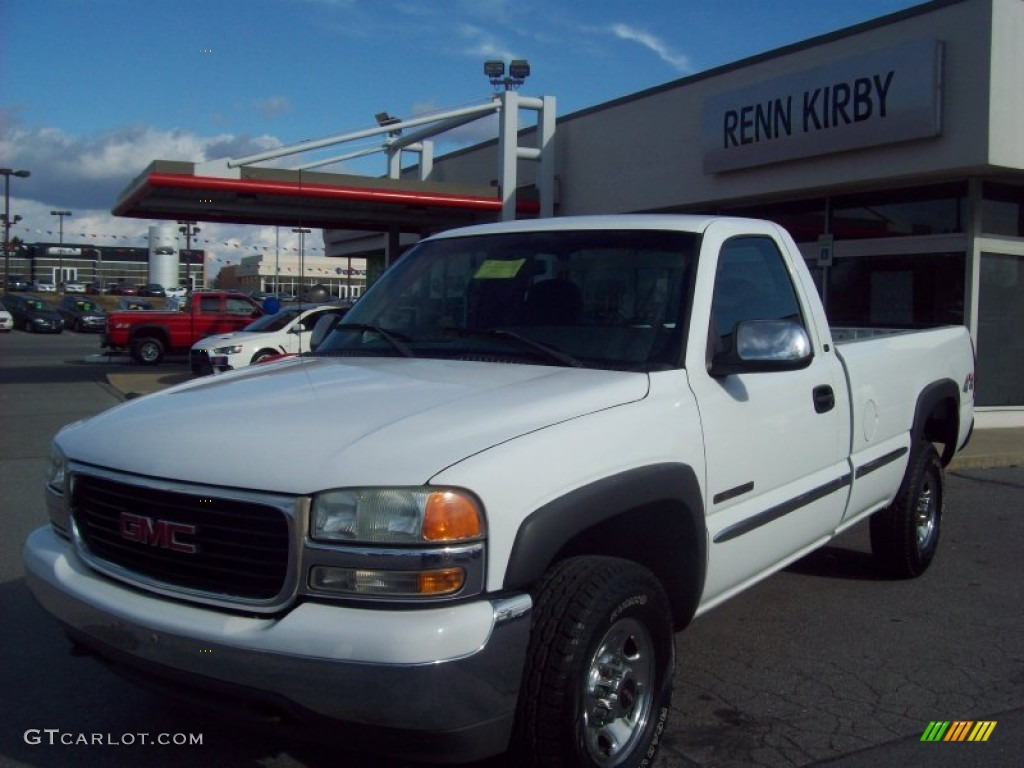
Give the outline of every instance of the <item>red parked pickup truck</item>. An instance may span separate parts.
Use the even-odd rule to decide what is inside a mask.
[[[207,336],[238,330],[263,314],[261,305],[245,294],[227,292],[200,292],[190,296],[181,311],[119,311],[108,314],[106,329],[101,345],[112,350],[128,349],[135,360],[143,365],[157,365],[167,353],[187,353],[196,341]]]

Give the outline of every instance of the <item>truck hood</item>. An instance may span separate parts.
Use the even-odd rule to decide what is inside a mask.
[[[531,431],[646,397],[649,382],[647,374],[570,368],[401,358],[365,359],[294,358],[213,378],[202,378],[123,404],[61,431],[56,440],[68,458],[128,472],[189,482],[299,494],[352,485],[417,485],[466,457]]]

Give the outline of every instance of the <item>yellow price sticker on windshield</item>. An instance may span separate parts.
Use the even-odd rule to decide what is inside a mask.
[[[525,258],[516,260],[485,260],[480,266],[474,275],[472,279],[510,279],[515,277],[525,262]]]

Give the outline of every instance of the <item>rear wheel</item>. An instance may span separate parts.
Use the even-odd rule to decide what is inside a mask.
[[[604,557],[579,557],[558,563],[547,575],[539,588],[518,713],[514,747],[520,765],[539,766],[639,767],[653,763],[669,711],[674,653],[674,636],[668,600],[659,581],[646,569],[630,561]]]
[[[873,557],[880,569],[889,575],[899,578],[913,578],[921,575],[928,568],[936,553],[940,536],[942,514],[944,505],[943,469],[936,450],[929,442],[921,441],[913,448],[903,482],[893,503],[887,508],[873,515],[870,521],[870,537]]]
[[[164,345],[159,339],[151,337],[146,337],[135,340],[132,345],[132,357],[139,363],[145,365],[157,365],[162,361],[164,354]]]

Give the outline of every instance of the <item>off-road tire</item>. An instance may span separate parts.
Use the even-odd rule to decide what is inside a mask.
[[[933,444],[922,440],[917,443],[912,450],[903,482],[893,502],[889,507],[874,514],[870,520],[870,538],[873,557],[879,570],[892,577],[906,579],[918,577],[929,567],[936,553],[939,541],[944,503],[943,467]]]
[[[560,767],[638,768],[653,765],[669,712],[674,658],[674,637],[670,606],[662,585],[650,571],[634,562],[610,557],[585,556],[565,560],[552,567],[536,590],[531,633],[520,696],[512,752],[517,765],[551,768]]]

